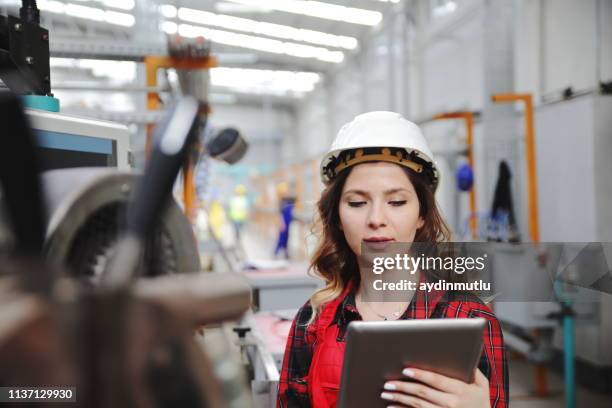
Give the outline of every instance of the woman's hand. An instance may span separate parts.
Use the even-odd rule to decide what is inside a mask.
[[[479,369],[475,369],[475,382],[470,384],[429,371],[413,368],[408,368],[401,372],[409,378],[419,382],[393,381],[386,382],[384,386],[385,391],[381,394],[382,398],[390,403],[389,408],[409,407],[422,408],[490,408],[489,389],[489,381]]]

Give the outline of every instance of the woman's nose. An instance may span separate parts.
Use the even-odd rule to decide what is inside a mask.
[[[378,228],[386,226],[386,217],[384,211],[383,205],[375,202],[372,205],[368,214],[368,226],[371,228]]]

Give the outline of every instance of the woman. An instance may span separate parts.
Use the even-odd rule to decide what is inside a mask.
[[[485,330],[483,352],[472,384],[412,367],[406,367],[402,374],[418,381],[390,381],[384,384],[381,399],[393,407],[506,407],[508,403],[508,379],[501,328],[492,311],[475,296],[450,292],[407,292],[404,298],[373,303],[372,274],[359,267],[362,260],[362,246],[378,245],[382,242],[419,242],[434,243],[448,241],[450,234],[437,208],[434,196],[438,181],[438,173],[430,151],[418,127],[394,112],[371,112],[359,116],[342,128],[320,167],[325,187],[318,205],[323,238],[311,262],[312,269],[325,279],[326,286],[315,293],[298,312],[292,325],[284,357],[277,403],[277,407],[335,407],[337,402],[347,326],[353,320],[378,320],[477,317],[484,317],[488,323]],[[417,279],[428,280],[424,272],[419,272]]]

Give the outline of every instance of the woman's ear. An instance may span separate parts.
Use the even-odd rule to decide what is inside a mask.
[[[423,227],[425,223],[425,222],[423,218],[419,216],[417,223],[417,229],[419,229]]]

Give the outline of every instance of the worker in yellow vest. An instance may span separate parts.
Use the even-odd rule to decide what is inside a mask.
[[[230,199],[229,208],[229,217],[234,226],[236,242],[240,241],[241,230],[246,222],[249,214],[249,203],[246,194],[246,186],[240,184],[235,187],[234,196]]]

